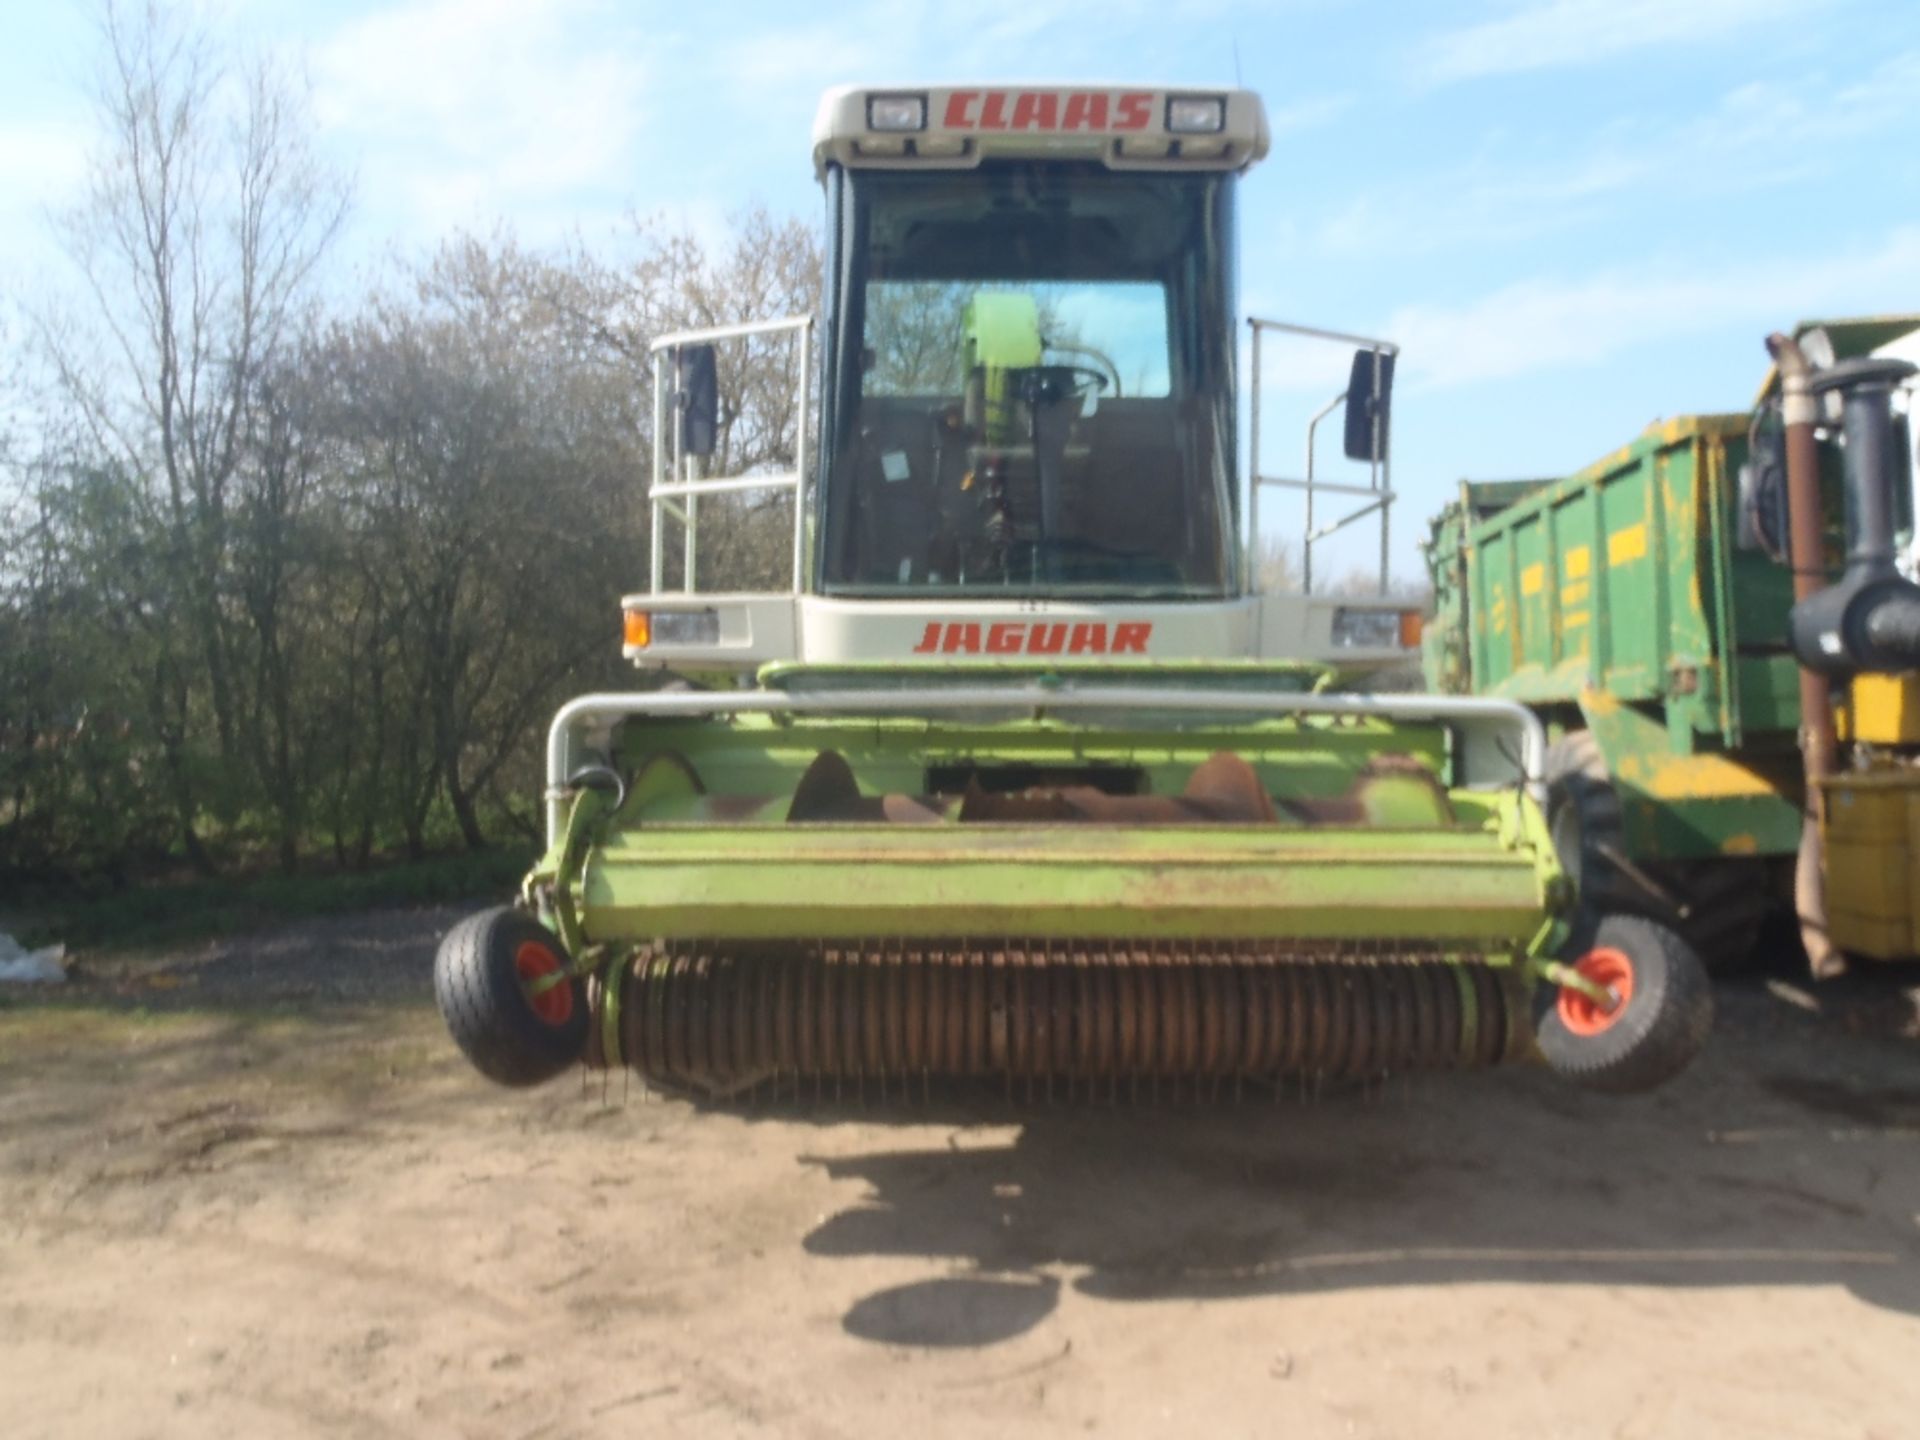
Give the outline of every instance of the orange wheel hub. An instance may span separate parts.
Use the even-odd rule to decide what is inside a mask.
[[[571,1018],[574,1006],[573,985],[564,979],[536,991],[533,983],[562,972],[564,967],[559,957],[546,945],[532,940],[521,943],[515,955],[515,969],[529,1004],[538,1019],[550,1026],[563,1026]]]
[[[1630,957],[1618,948],[1604,947],[1590,951],[1573,965],[1574,970],[1584,978],[1610,990],[1617,998],[1611,1007],[1602,1006],[1590,997],[1571,987],[1561,987],[1557,999],[1557,1011],[1562,1024],[1573,1034],[1584,1036],[1596,1035],[1611,1027],[1627,1010],[1633,994],[1634,969]]]

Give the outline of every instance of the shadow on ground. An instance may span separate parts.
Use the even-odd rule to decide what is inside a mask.
[[[1578,1093],[1536,1070],[1413,1078],[1364,1095],[1186,1109],[1050,1109],[1020,1113],[1017,1132],[957,1130],[938,1145],[809,1159],[835,1177],[868,1185],[869,1199],[825,1219],[803,1242],[816,1257],[924,1257],[954,1273],[863,1296],[843,1317],[850,1334],[891,1345],[984,1345],[1027,1332],[1056,1308],[1062,1285],[1110,1301],[1220,1298],[1373,1287],[1486,1283],[1687,1286],[1843,1286],[1868,1303],[1920,1316],[1920,1048],[1908,1041],[1847,1035],[1801,1016],[1756,982],[1721,991],[1722,1028],[1698,1069],[1657,1095],[1622,1101]]]

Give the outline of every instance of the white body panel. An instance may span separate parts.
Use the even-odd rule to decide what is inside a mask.
[[[1244,169],[1268,153],[1269,129],[1261,97],[1246,90],[1115,85],[1010,85],[964,87],[836,87],[823,96],[813,129],[815,169],[823,174],[827,164],[879,168],[972,168],[988,158],[1092,159],[1116,169]],[[1170,102],[1187,99],[1219,102],[1220,126],[1203,134],[1171,128]],[[915,129],[879,130],[871,124],[871,101],[921,101],[923,122]]]
[[[815,330],[810,316],[792,317],[655,337],[650,346],[654,360],[651,591],[622,601],[630,615],[695,617],[649,628],[647,644],[623,647],[638,666],[750,672],[769,662],[1001,664],[1020,661],[1302,661],[1330,665],[1349,679],[1411,658],[1408,647],[1336,644],[1336,616],[1343,610],[1400,614],[1421,608],[1418,597],[1338,597],[1286,593],[1183,602],[927,596],[851,599],[807,593],[810,452],[807,420]],[[1130,86],[982,86],[970,87],[839,87],[824,95],[813,132],[815,166],[967,169],[993,157],[1100,162],[1113,169],[1240,171],[1267,154],[1270,133],[1261,99],[1250,91]],[[794,468],[780,473],[709,477],[670,440],[670,367],[679,348],[751,337],[786,336],[796,348]],[[785,594],[698,594],[697,532],[700,495],[782,490],[794,495],[793,589]],[[1305,488],[1312,524],[1312,430],[1304,478],[1261,473],[1258,407],[1252,415],[1253,515],[1243,526],[1250,573],[1255,567],[1258,495],[1263,485]],[[1386,510],[1392,499],[1382,436],[1378,427],[1367,487],[1330,485],[1367,503],[1321,533]],[[1394,344],[1262,320],[1255,325],[1253,391],[1257,396],[1261,328],[1363,348],[1377,362],[1398,352]],[[682,526],[684,582],[695,594],[664,591],[667,519]],[[906,104],[906,122],[876,123],[876,104]],[[1212,117],[1196,128],[1187,106]],[[1325,417],[1346,401],[1344,392],[1320,413]]]
[[[1081,602],[1041,599],[842,599],[812,595],[641,595],[627,596],[624,606],[654,614],[709,610],[718,617],[719,639],[713,644],[626,646],[625,656],[642,666],[750,670],[772,661],[830,663],[936,661],[948,663],[1097,659],[1310,661],[1354,675],[1408,658],[1406,650],[1334,644],[1334,613],[1344,608],[1398,612],[1417,607],[1417,600],[1382,597],[1349,598],[1275,594],[1206,602]]]

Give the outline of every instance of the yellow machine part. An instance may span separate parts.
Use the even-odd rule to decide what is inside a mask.
[[[1862,674],[1851,680],[1845,702],[1835,707],[1836,730],[1843,741],[1888,745],[1920,743],[1920,671],[1896,675]]]
[[[1920,769],[1892,768],[1836,775],[1822,782],[1825,800],[1826,891],[1830,932],[1835,943],[1846,951],[1876,959],[1902,959],[1920,954]]]

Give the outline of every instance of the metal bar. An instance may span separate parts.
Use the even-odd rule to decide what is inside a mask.
[[[1504,699],[1413,694],[1392,695],[1316,693],[1260,694],[1147,686],[1030,683],[956,686],[945,690],[853,690],[837,692],[723,691],[600,693],[578,697],[561,708],[550,726],[547,750],[547,808],[549,844],[560,834],[576,725],[590,724],[607,732],[626,717],[687,717],[746,714],[925,716],[929,714],[1017,708],[1048,715],[1135,710],[1164,713],[1241,714],[1256,718],[1314,715],[1491,725],[1519,737],[1519,779],[1535,799],[1544,803],[1545,727],[1526,706]]]
[[[690,594],[696,592],[696,556],[698,505],[698,489],[683,489],[685,520],[683,531],[683,592]],[[698,486],[699,456],[682,456],[679,463],[683,471],[682,486]]]
[[[746,491],[757,489],[794,489],[801,483],[801,477],[797,474],[783,472],[774,474],[684,481],[656,486],[651,494],[657,497],[680,496],[696,496],[702,494]]]
[[[1382,351],[1377,348],[1373,350],[1372,369],[1373,399],[1370,406],[1370,481],[1378,489],[1391,491],[1385,477],[1387,458],[1384,452],[1381,416]],[[1386,594],[1389,586],[1389,558],[1391,493],[1381,505],[1381,540],[1379,585],[1381,594]]]
[[[1257,477],[1255,484],[1302,490],[1311,489],[1328,494],[1343,494],[1378,499],[1381,493],[1378,488],[1371,486],[1353,485],[1313,480],[1301,480],[1288,477]]]
[[[650,541],[650,592],[661,592],[664,578],[664,557],[663,516],[660,500],[653,498],[665,475],[665,414],[663,381],[664,357],[656,352],[653,357],[653,428],[652,467],[649,487],[651,508]]]
[[[806,326],[801,328],[796,405],[796,439],[793,496],[793,570],[792,591],[796,596],[804,590],[805,548],[805,505],[807,465],[807,434],[809,407],[811,347],[813,332],[812,316],[808,315]]]
[[[1401,347],[1395,342],[1342,332],[1253,317],[1248,322],[1257,330],[1273,330],[1295,335],[1344,343],[1397,356]]]
[[[1323,540],[1356,521],[1364,518],[1378,510],[1382,510],[1392,501],[1390,495],[1377,500],[1336,521],[1322,527],[1308,536],[1309,541]]]
[[[1312,548],[1316,536],[1315,527],[1316,470],[1315,455],[1318,424],[1346,402],[1348,392],[1343,390],[1312,416],[1307,427],[1305,477],[1304,489],[1306,493],[1304,527],[1306,535],[1303,545],[1303,593],[1311,594],[1313,581]]]
[[[686,345],[753,336],[803,328],[813,324],[815,318],[809,313],[767,321],[751,321],[722,326],[676,332],[658,337],[650,343],[650,350],[655,353]]]
[[[1257,583],[1260,540],[1258,522],[1260,454],[1261,368],[1262,334],[1258,321],[1250,321],[1251,331],[1250,398],[1250,444],[1246,552],[1247,580],[1244,590],[1254,594]]]

